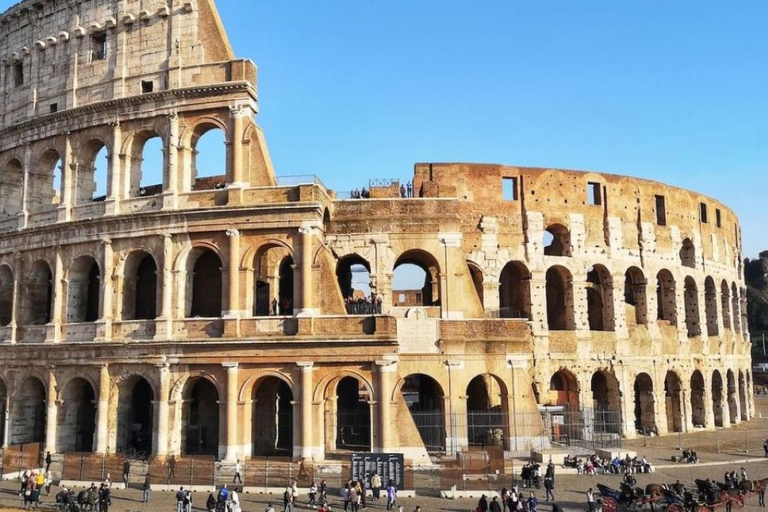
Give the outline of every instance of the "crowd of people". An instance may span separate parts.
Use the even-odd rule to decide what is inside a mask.
[[[400,184],[398,191],[401,198],[412,198],[414,191],[412,182],[410,181],[404,184]],[[363,187],[359,189],[357,187],[350,192],[350,199],[368,199],[371,197],[369,189]]]
[[[360,296],[356,299],[351,296],[344,299],[346,311],[349,314],[360,315],[381,314],[382,308],[382,300],[381,296],[376,296],[370,295],[364,298]]]
[[[214,496],[214,493],[210,493],[206,501],[205,509],[209,512],[242,512],[239,495],[243,490],[239,488],[235,488],[230,491],[225,483]],[[191,493],[187,490],[185,492],[182,486],[177,494],[177,512],[192,512],[192,500]]]
[[[694,464],[699,463],[699,459],[697,453],[693,448],[688,450],[683,450],[682,455],[682,461],[690,464]]]
[[[44,490],[47,496],[50,492],[51,480],[49,472],[44,472],[26,471],[22,474],[21,481],[20,494],[23,498],[25,509],[32,508],[38,508],[41,492]]]
[[[57,507],[65,512],[108,512],[111,502],[111,491],[109,482],[105,481],[97,487],[95,483],[91,483],[90,487],[82,490],[76,494],[74,490],[64,487],[56,496]]]
[[[628,453],[624,458],[615,457],[610,460],[604,459],[595,454],[583,459],[568,454],[564,460],[564,466],[577,469],[577,473],[592,476],[598,473],[605,474],[650,473],[654,472],[653,464],[644,457],[639,459],[636,457],[630,457]]]

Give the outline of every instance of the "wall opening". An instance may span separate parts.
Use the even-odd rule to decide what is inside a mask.
[[[723,394],[724,393],[724,389],[722,377],[719,371],[715,370],[713,373],[711,387],[711,393],[713,405],[715,424],[716,427],[724,427],[724,413],[723,408],[725,402]]]
[[[137,251],[130,254],[126,260],[123,290],[123,302],[122,319],[127,320],[144,320],[155,319],[157,315],[158,292],[157,283],[157,266],[153,257],[144,251]]]
[[[340,259],[337,264],[336,271],[337,281],[345,303],[345,307],[348,314],[371,314],[375,312],[371,290],[370,266],[369,262],[357,254],[353,254]]]
[[[281,315],[293,315],[294,309],[294,262],[292,256],[286,256],[281,261],[279,269],[279,290],[278,313]],[[273,301],[273,310],[274,308],[274,299]]]
[[[613,303],[613,289],[612,278],[609,271],[603,265],[596,265],[588,270],[586,278],[586,288],[589,326],[590,330],[597,331],[612,331],[615,327],[615,319]]]
[[[518,177],[502,177],[502,194],[503,200],[508,201],[514,201],[518,200]]]
[[[706,203],[701,202],[703,203],[700,203],[700,219],[701,223],[708,223],[708,209]]]
[[[279,378],[270,376],[263,379],[256,385],[253,391],[252,432],[252,456],[292,456],[293,444],[293,394],[287,383]]]
[[[565,267],[555,266],[548,269],[546,275],[547,319],[549,330],[575,330],[574,313],[573,289],[571,274]]]
[[[12,322],[14,294],[14,278],[10,268],[6,265],[0,266],[0,326],[8,326]]]
[[[634,383],[635,405],[635,426],[637,431],[643,435],[649,435],[652,433],[658,433],[656,428],[655,419],[655,406],[653,392],[653,383],[651,377],[646,373],[639,373],[636,378]]]
[[[117,411],[118,422],[117,437],[117,448],[119,452],[134,450],[142,454],[149,455],[152,451],[153,403],[155,396],[151,386],[147,380],[139,376],[133,376],[120,383]]]
[[[212,124],[203,124],[196,127],[192,140],[193,155],[192,162],[192,190],[205,190],[226,188],[227,161],[226,136],[223,130]]]
[[[130,167],[129,175],[130,179],[128,197],[142,197],[156,195],[162,193],[164,180],[165,155],[163,139],[158,134],[151,132],[142,132],[134,136],[130,158],[127,163]]]
[[[204,318],[218,318],[222,316],[222,264],[218,255],[213,250],[197,249],[190,254],[192,265],[192,274],[188,278],[188,289],[191,295],[188,306],[188,317],[193,318],[199,317]]]
[[[719,336],[717,303],[718,302],[717,291],[714,281],[709,275],[705,280],[705,307],[706,327],[708,336]]]
[[[665,197],[661,195],[655,195],[655,204],[656,224],[660,226],[666,226],[666,212]]]
[[[685,278],[684,287],[684,296],[685,316],[687,332],[688,337],[692,337],[699,336],[701,333],[699,310],[698,291],[697,286],[693,278],[689,276]]]
[[[22,384],[20,389],[17,393],[13,404],[12,415],[10,423],[9,442],[12,445],[41,442],[45,442],[46,426],[46,394],[44,385],[40,380],[34,377],[28,377]]]
[[[696,262],[695,247],[690,239],[686,238],[683,242],[679,253],[680,261],[681,265],[691,268],[695,268]]]
[[[614,374],[603,371],[598,371],[593,374],[591,381],[591,387],[593,403],[593,427],[595,432],[614,434],[618,436],[621,432],[620,423],[615,420],[620,414],[621,410],[619,384]]]
[[[554,224],[546,228],[543,239],[544,253],[547,256],[571,256],[570,234],[567,228],[560,224]]]
[[[69,271],[69,280],[67,286],[67,323],[93,322],[99,318],[100,275],[98,264],[91,256],[80,256],[72,265]]]
[[[0,176],[0,218],[8,219],[16,216],[21,212],[22,204],[23,169],[20,160],[13,159],[5,165],[5,169]]]
[[[21,325],[44,325],[50,322],[51,318],[53,291],[53,277],[49,266],[45,261],[39,260],[33,264],[31,268],[24,276],[23,292],[21,295]]]
[[[739,369],[738,378],[738,387],[741,419],[745,421],[749,420],[749,416],[747,396],[747,389],[745,381],[744,373]]]
[[[29,191],[27,196],[28,208],[31,213],[38,213],[50,211],[58,207],[61,202],[63,167],[63,162],[57,151],[53,149],[49,149],[42,154],[36,166],[40,171],[30,173],[29,178]]]
[[[501,271],[499,286],[500,318],[531,318],[530,280],[531,278],[530,273],[524,264],[520,262],[508,262]]]
[[[677,321],[676,288],[676,284],[672,273],[666,269],[662,269],[657,275],[656,279],[657,283],[656,291],[657,295],[657,319],[668,322],[672,325],[676,325]]]
[[[494,446],[503,449],[506,441],[509,437],[507,425],[507,393],[496,376],[485,374],[474,377],[469,383],[466,390],[467,406],[468,442],[470,446]]]
[[[721,283],[721,305],[722,311],[723,325],[724,329],[732,330],[731,318],[730,303],[730,299],[729,288],[727,283],[724,279]]]
[[[477,265],[472,262],[467,261],[467,264],[470,276],[472,280],[473,285],[475,292],[482,307],[485,308],[484,293],[483,286],[484,278],[482,270]]]
[[[406,252],[399,257],[394,266],[392,286],[393,292],[393,302],[395,306],[403,307],[422,306],[440,306],[440,269],[436,259],[430,254],[425,251],[417,250],[412,250]],[[405,297],[403,301],[400,300],[401,296]]]
[[[353,377],[343,377],[337,385],[336,397],[337,411],[336,418],[337,422],[336,429],[336,449],[362,451],[371,451],[371,437],[370,398],[368,395],[368,391],[360,381]]]
[[[701,371],[695,370],[691,377],[691,399],[692,423],[694,428],[703,428],[706,424],[706,412],[704,399],[705,389],[705,384]]]
[[[217,389],[211,381],[202,377],[195,377],[188,380],[185,385],[182,417],[183,433],[182,445],[184,454],[191,455],[208,455],[219,456],[219,397]]]
[[[730,424],[734,424],[738,423],[739,419],[738,390],[735,378],[733,371],[729,369],[726,374],[727,390],[727,400]]]
[[[588,182],[587,187],[587,193],[588,205],[602,205],[602,187],[600,183],[596,182]]]
[[[253,281],[254,285],[253,316],[272,316],[285,314],[288,305],[293,305],[293,261],[287,248],[277,244],[268,244],[259,248],[253,258],[254,276]]]
[[[741,321],[739,309],[740,309],[740,302],[739,298],[738,289],[735,282],[733,283],[731,288],[732,310],[732,323],[734,332],[739,333],[741,332]],[[745,329],[747,326],[745,323]]]
[[[445,453],[446,445],[445,414],[444,408],[445,398],[441,386],[431,377],[421,374],[413,374],[405,378],[401,390],[401,395],[406,404],[426,450],[430,453]]]
[[[672,371],[667,371],[665,378],[665,406],[667,421],[667,429],[669,433],[678,432],[682,432],[684,428],[683,424],[681,392],[682,384],[678,375]]]
[[[648,322],[646,287],[647,283],[643,273],[638,267],[630,267],[625,273],[624,301],[626,310],[626,316],[628,323],[638,325],[646,325]]]
[[[59,420],[57,430],[57,448],[60,453],[75,452],[94,452],[94,436],[96,425],[96,413],[95,392],[88,380],[78,377],[69,381],[62,392],[62,401],[59,407]]]

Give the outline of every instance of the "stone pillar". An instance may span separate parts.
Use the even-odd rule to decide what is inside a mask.
[[[579,337],[589,337],[589,321],[588,312],[587,289],[587,283],[582,280],[577,281],[573,280],[570,284],[566,283],[565,290],[566,316],[567,318],[568,304],[572,304],[572,309],[574,328],[577,332]],[[571,289],[570,298],[568,290]]]
[[[57,208],[59,222],[66,222],[71,220],[71,210],[73,194],[73,176],[78,168],[73,160],[73,156],[70,137],[70,133],[66,131],[65,138],[64,156],[62,154],[61,196],[59,205]]]
[[[709,353],[707,342],[709,338],[708,333],[707,323],[706,304],[707,300],[703,283],[697,283],[698,320],[698,326],[702,343],[703,353]]]
[[[168,454],[169,414],[169,394],[170,390],[169,373],[169,369],[167,364],[157,365],[159,376],[159,389],[158,398],[156,402],[156,428],[153,445],[154,449],[154,454],[158,456],[164,456]]]
[[[300,450],[301,458],[311,458],[313,445],[312,412],[313,362],[298,362],[297,365],[301,368],[300,395],[300,409],[301,433]]]
[[[483,304],[486,318],[500,318],[500,307],[499,284],[497,280],[483,281]]]
[[[102,296],[101,305],[101,313],[97,328],[97,337],[102,340],[107,341],[112,340],[112,323],[114,316],[114,267],[114,259],[112,243],[111,239],[103,239],[103,263],[102,267],[103,275],[103,285],[101,289]]]
[[[48,329],[46,342],[57,342],[61,341],[61,325],[65,321],[67,284],[64,275],[64,269],[62,253],[62,248],[57,245],[55,256],[55,266],[53,278],[53,299],[51,321]]]
[[[659,435],[669,434],[667,412],[667,400],[666,393],[663,386],[655,386],[654,393],[656,423]]]
[[[463,314],[460,296],[457,292],[459,291],[457,280],[455,277],[456,272],[461,268],[466,266],[464,254],[458,251],[461,245],[462,239],[462,233],[438,233],[439,240],[443,250],[440,275],[440,279],[438,283],[440,295],[442,319],[463,319]],[[434,296],[434,291],[438,289],[433,282],[433,298]]]
[[[24,147],[23,166],[22,201],[21,210],[19,218],[19,228],[25,228],[27,224],[30,206],[29,203],[31,181],[30,176],[32,172],[31,161],[31,146],[28,142]]]
[[[238,419],[237,415],[238,395],[238,363],[234,362],[222,363],[222,365],[227,370],[226,393],[226,423],[227,427],[225,459],[227,461],[233,462],[237,460],[238,436]]]
[[[546,284],[545,273],[536,271],[538,272],[532,272],[530,283],[531,307],[532,329],[533,334],[539,336],[546,335],[548,331],[547,306],[546,301]]]
[[[300,269],[300,308],[296,310],[296,316],[313,316],[317,313],[314,308],[313,297],[312,262],[313,245],[312,242],[314,228],[309,226],[304,226],[298,229],[301,238],[300,245],[301,250]]]
[[[22,277],[24,274],[23,259],[20,253],[17,253],[14,257],[13,284],[13,294],[10,326],[11,330],[11,335],[8,341],[15,344],[18,340],[18,332],[17,328],[21,318],[21,309],[20,305],[22,285]]]
[[[243,135],[244,121],[247,111],[246,107],[239,105],[235,105],[230,108],[230,113],[232,128],[231,140],[232,156],[232,171],[230,179],[230,185],[236,187],[241,187],[244,185],[243,180],[243,147],[242,143]]]
[[[108,124],[112,129],[112,146],[109,155],[109,175],[106,204],[105,205],[106,214],[118,215],[120,212],[120,200],[122,196],[121,183],[120,151],[122,144],[122,136],[119,121],[113,121]]]
[[[396,365],[392,360],[375,361],[378,370],[379,384],[378,396],[379,412],[378,417],[379,423],[378,427],[379,433],[379,446],[377,447],[380,452],[388,452],[397,448],[393,445],[392,436],[392,428],[393,406],[391,397],[393,392],[393,376],[396,370]]]
[[[450,387],[447,392],[446,401],[446,409],[449,413],[447,425],[448,442],[446,444],[447,455],[451,456],[457,452],[462,450],[468,446],[467,399],[465,392],[456,382],[458,377],[456,374],[460,372],[464,369],[464,361],[452,361],[448,360],[446,364],[448,370]]]
[[[239,272],[240,262],[240,232],[236,229],[230,229],[225,232],[229,240],[228,263],[228,305],[227,310],[223,312],[225,317],[237,318],[240,314],[240,276]]]
[[[108,449],[108,403],[110,383],[109,367],[105,364],[100,367],[99,388],[97,407],[97,431],[95,452],[100,453],[107,453]]]
[[[683,386],[681,389],[681,409],[683,416],[683,432],[693,432],[693,414],[691,402],[691,391],[689,387]]]
[[[56,396],[57,392],[56,379],[53,366],[48,366],[48,379],[46,403],[47,408],[46,427],[46,437],[45,450],[56,454],[57,427],[58,411]]]
[[[156,331],[155,338],[164,340],[172,338],[174,314],[173,307],[173,260],[174,256],[173,237],[171,234],[165,234],[163,237],[162,280],[162,288],[160,313],[156,321]]]
[[[624,274],[612,275],[612,282],[604,284],[604,290],[611,290],[614,327],[615,332],[618,339],[625,339],[629,337],[627,317],[627,308],[624,300],[625,292],[625,287]],[[640,307],[640,303],[635,307]]]
[[[167,147],[165,151],[166,168],[165,185],[163,204],[163,209],[178,209],[179,177],[178,155],[179,133],[179,115],[175,112],[168,115],[168,136]]]

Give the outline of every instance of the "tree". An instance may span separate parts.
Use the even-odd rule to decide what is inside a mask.
[[[759,254],[759,258],[751,260],[745,258],[745,279],[747,287],[747,309],[749,332],[754,333],[764,331],[768,331],[768,251],[764,251]]]

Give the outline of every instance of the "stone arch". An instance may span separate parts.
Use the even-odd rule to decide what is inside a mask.
[[[11,218],[16,216],[21,212],[22,206],[23,168],[21,161],[17,158],[11,158],[5,163],[2,174],[0,172],[0,218]]]
[[[589,326],[590,330],[599,331],[611,331],[615,329],[615,320],[613,296],[613,280],[610,272],[604,265],[595,265],[588,270],[586,278],[586,292]]]
[[[500,274],[499,285],[500,318],[522,318],[531,319],[531,274],[527,267],[521,262],[517,261],[510,261],[505,265]]]
[[[571,236],[567,227],[562,224],[551,224],[545,229],[543,237],[544,256],[571,256]]]
[[[12,445],[41,442],[45,442],[46,422],[46,390],[43,381],[37,376],[30,375],[26,377],[15,391],[11,410],[9,443]]]
[[[571,273],[568,269],[562,266],[551,266],[546,273],[547,322],[549,330],[575,330],[574,307],[573,282]]]
[[[348,313],[353,313],[350,302],[370,294],[371,286],[371,279],[370,281],[371,267],[370,262],[355,252],[339,258],[336,267],[336,272],[337,282],[342,296],[345,300]],[[358,288],[353,287],[355,283],[354,274],[361,274],[363,278],[357,280],[358,284]]]
[[[441,287],[440,280],[441,270],[437,258],[427,251],[420,249],[409,249],[399,255],[393,267],[393,296],[405,295],[409,297],[403,305],[400,300],[395,301],[396,305],[409,306],[437,306],[441,304]],[[395,284],[400,279],[398,270],[405,265],[419,267],[424,273],[424,281],[419,289],[417,283],[407,289],[402,288],[402,284]]]
[[[648,319],[647,282],[643,273],[638,267],[632,266],[625,273],[624,303],[628,311],[626,316],[629,322],[633,322],[637,325],[647,325]]]
[[[181,441],[182,453],[188,455],[212,455],[218,457],[219,453],[219,401],[221,396],[216,382],[203,373],[198,374],[187,377],[182,389],[182,437]]]
[[[696,282],[691,276],[686,276],[684,283],[684,294],[685,316],[686,325],[688,337],[694,337],[701,335],[700,315],[699,311],[698,288]]]
[[[705,387],[705,382],[701,371],[696,370],[692,373],[690,382],[691,394],[691,406],[692,416],[691,420],[694,427],[704,427],[706,424],[706,404],[704,399],[706,390]]]
[[[27,196],[28,208],[31,213],[38,213],[53,210],[60,204],[62,191],[63,175],[66,171],[59,150],[53,147],[44,150],[34,164],[35,170],[28,176],[29,182]]]
[[[190,131],[189,146],[192,151],[190,170],[190,182],[192,190],[205,190],[225,187],[229,169],[229,162],[228,145],[230,141],[230,136],[226,124],[212,117],[208,117],[197,122]],[[211,148],[205,150],[213,153],[205,156],[211,161],[201,161],[199,148],[201,140],[205,141],[211,139]],[[221,147],[215,149],[214,143],[222,143]],[[207,142],[203,142],[203,146],[207,146]],[[217,170],[216,165],[221,165]]]
[[[740,419],[739,415],[738,396],[738,390],[734,372],[729,368],[726,373],[727,395],[727,401],[730,424],[734,424],[738,423]]]
[[[734,282],[731,287],[731,292],[732,310],[733,320],[732,322],[733,328],[736,333],[740,333],[742,325],[741,326],[740,312],[739,314],[740,304],[738,290],[736,283]]]
[[[13,304],[15,299],[14,288],[14,278],[12,270],[7,264],[0,265],[0,327],[10,325],[13,319]]]
[[[496,446],[503,449],[509,436],[507,396],[507,389],[502,379],[491,373],[474,376],[466,386],[468,439],[469,445],[488,446]]]
[[[750,415],[749,412],[749,407],[747,398],[747,394],[749,390],[746,385],[745,375],[743,371],[739,369],[738,374],[738,387],[740,410],[740,415],[742,420],[745,421],[749,420]]]
[[[51,321],[52,315],[53,285],[53,276],[49,264],[44,260],[37,260],[23,276],[22,288],[20,296],[21,305],[20,320],[20,325],[44,325]]]
[[[484,283],[484,276],[482,268],[477,264],[467,259],[467,266],[471,280],[472,280],[474,290],[479,300],[480,305],[485,309],[485,302],[483,285]]]
[[[154,419],[153,402],[158,398],[151,381],[142,375],[134,374],[116,381],[117,396],[115,402],[117,423],[116,430],[116,450],[120,452],[131,449],[147,454],[152,453],[153,443],[153,429]]]
[[[291,457],[293,450],[294,397],[292,387],[287,379],[280,375],[261,375],[255,381],[251,391],[252,411],[251,436],[252,442],[251,453],[255,456],[262,456],[281,455]]]
[[[696,259],[695,248],[690,238],[685,238],[682,243],[681,248],[679,252],[679,257],[681,265],[685,267],[694,268],[696,267]]]
[[[214,385],[219,396],[224,396],[222,386],[216,376],[206,371],[200,370],[191,370],[186,374],[178,378],[174,383],[169,394],[169,401],[179,403],[183,401],[183,393],[191,379],[199,378],[203,378],[209,381]]]
[[[674,432],[683,432],[684,428],[682,398],[682,382],[679,375],[672,370],[668,370],[665,376],[664,386],[665,392],[665,406],[667,421],[667,431],[671,433]]]
[[[725,401],[723,396],[724,392],[724,388],[722,376],[719,370],[715,369],[712,374],[711,389],[712,404],[714,412],[715,427],[724,427],[724,405]]]
[[[590,384],[592,395],[592,417],[593,429],[595,433],[612,434],[618,437],[621,433],[621,396],[620,386],[618,380],[612,371],[606,370],[598,370],[593,373]]]
[[[427,374],[409,374],[396,385],[391,401],[398,403],[405,403],[426,450],[431,453],[441,453],[446,451],[445,406],[445,397],[443,389],[437,380]]]
[[[81,377],[74,377],[64,385],[60,394],[61,398],[61,404],[58,409],[59,419],[57,429],[57,450],[62,453],[73,452],[90,452],[94,451],[96,420],[96,396],[95,387],[88,379]]]
[[[731,310],[729,289],[727,281],[723,280],[721,283],[721,308],[722,312],[723,324],[724,329],[732,330],[731,315]]]
[[[717,291],[714,280],[711,276],[707,276],[705,280],[705,308],[706,328],[708,336],[718,336],[719,334],[717,302]]]
[[[67,296],[67,323],[94,322],[100,317],[100,296],[101,276],[98,262],[91,256],[83,255],[74,260],[68,269]]]
[[[336,410],[335,418],[336,422],[335,449],[346,450],[351,449],[365,451],[369,451],[372,445],[371,438],[371,410],[370,406],[371,398],[362,393],[366,388],[362,381],[354,377],[348,376],[339,379],[335,384],[335,399]]]
[[[657,285],[656,289],[657,297],[657,319],[668,322],[672,325],[677,325],[676,284],[674,277],[668,269],[663,269],[658,272],[656,279]]]
[[[263,370],[259,372],[259,374],[248,377],[238,391],[238,399],[241,403],[247,401],[253,394],[259,382],[268,377],[274,377],[285,382],[292,392],[294,391],[295,387],[293,380],[289,374],[285,374],[278,371],[268,370]]]
[[[644,435],[649,435],[651,432],[658,433],[655,418],[655,401],[653,391],[653,381],[649,374],[642,372],[636,376],[634,384],[634,395],[635,427],[637,431]]]
[[[187,318],[201,317],[206,318],[218,318],[222,316],[223,290],[223,260],[219,252],[206,244],[195,246],[189,251],[186,260],[185,310]]]
[[[126,258],[123,271],[122,320],[147,320],[156,318],[160,302],[160,297],[158,291],[158,265],[153,254],[144,250],[136,250],[129,253]]]
[[[112,152],[107,142],[97,137],[92,137],[81,145],[78,154],[75,201],[75,205],[87,204],[93,201],[103,201],[110,192],[108,163],[112,156]]]
[[[167,145],[166,139],[159,129],[147,128],[131,132],[124,145],[124,158],[123,193],[124,197],[141,197],[159,194],[163,192],[165,160],[164,152]],[[159,168],[152,174],[146,164],[146,159],[153,163],[159,161]],[[147,159],[148,151],[156,151],[155,157]]]
[[[294,299],[294,289],[293,252],[290,246],[280,241],[274,240],[269,240],[258,245],[247,255],[248,259],[243,262],[254,269],[253,276],[253,297],[251,306],[254,316],[267,316],[279,314],[285,315],[290,308],[291,312]]]
[[[549,387],[549,396],[548,405],[561,405],[576,409],[580,408],[579,399],[579,385],[577,377],[569,369],[561,368],[551,376]]]

